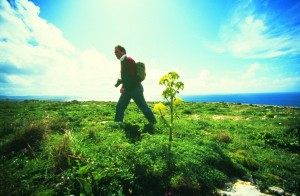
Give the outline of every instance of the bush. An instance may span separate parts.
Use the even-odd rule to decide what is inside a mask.
[[[222,133],[216,136],[217,141],[225,143],[231,143],[232,141],[232,139],[230,133]]]
[[[259,163],[256,161],[249,155],[244,151],[243,150],[239,150],[231,154],[232,155],[232,159],[246,168],[250,169],[251,170],[255,170],[259,169]]]
[[[34,122],[30,123],[24,127],[21,127],[13,132],[12,137],[6,140],[6,141],[1,148],[1,153],[7,154],[11,152],[17,152],[23,149],[25,149],[38,148],[41,141],[47,137],[50,132],[49,127],[49,125],[47,121],[37,121],[39,122]]]

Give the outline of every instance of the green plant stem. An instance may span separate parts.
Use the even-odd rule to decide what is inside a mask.
[[[171,115],[171,121],[170,128],[169,141],[172,142],[172,138],[173,124],[173,117],[174,119],[173,114],[174,116],[173,112],[174,114],[173,108],[174,110],[173,105],[173,103],[174,97],[171,97],[170,107]]]

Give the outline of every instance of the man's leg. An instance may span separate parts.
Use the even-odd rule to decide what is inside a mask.
[[[143,86],[141,85],[135,89],[132,96],[134,101],[150,123],[155,123],[157,122],[155,117],[153,113],[149,107],[148,106],[145,100],[143,93]]]
[[[129,93],[123,92],[125,93],[122,93],[120,97],[116,107],[115,122],[123,122],[124,114],[125,111],[131,99],[131,97]]]

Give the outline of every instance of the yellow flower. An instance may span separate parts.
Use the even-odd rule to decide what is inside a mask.
[[[162,116],[166,114],[166,106],[162,103],[161,102],[156,104],[155,103],[153,111],[156,113],[161,115]]]
[[[174,105],[180,105],[185,102],[180,98],[174,98],[174,103],[173,101]]]

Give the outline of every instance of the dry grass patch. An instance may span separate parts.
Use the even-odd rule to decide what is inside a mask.
[[[227,119],[237,121],[244,119],[242,117],[238,116],[227,116],[217,115],[213,115],[212,119],[215,120],[229,120]]]

